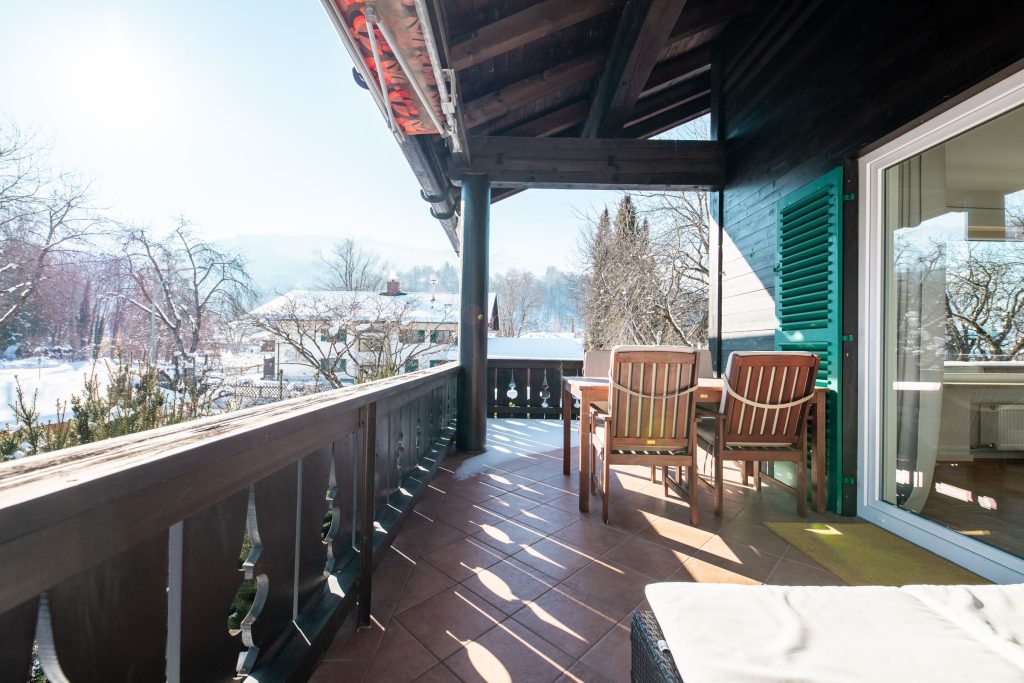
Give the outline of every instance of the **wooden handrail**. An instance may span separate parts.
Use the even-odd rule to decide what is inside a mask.
[[[29,659],[33,640],[54,644],[57,662],[73,680],[118,679],[117,667],[131,660],[136,677],[192,680],[197,671],[210,680],[231,674],[236,660],[282,672],[307,665],[315,645],[325,645],[333,631],[294,634],[294,624],[336,625],[333,614],[349,602],[361,567],[368,588],[368,562],[357,562],[359,528],[374,528],[356,503],[394,523],[394,497],[423,489],[451,439],[458,365],[449,364],[387,380],[295,399],[0,464],[0,631],[14,635],[0,652],[0,671],[17,671]],[[255,550],[245,572],[262,578],[253,618],[242,628],[252,647],[228,636],[226,622],[216,623],[218,614],[225,614],[239,582],[238,554],[246,528]],[[335,515],[331,535],[321,540],[324,515]],[[371,483],[371,493],[358,493],[356,479]],[[214,623],[199,616],[208,600]],[[207,631],[209,638],[199,638],[187,628]],[[369,545],[391,542],[387,533]],[[163,662],[164,650],[174,661]]]

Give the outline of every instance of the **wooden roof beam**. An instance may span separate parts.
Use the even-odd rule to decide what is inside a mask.
[[[592,79],[600,73],[604,63],[603,54],[594,52],[568,61],[545,70],[539,73],[464,104],[464,115],[466,124],[471,129],[499,117],[508,111],[527,104],[580,81]]]
[[[458,184],[468,174],[487,174],[494,188],[636,189],[713,190],[721,188],[725,175],[723,146],[717,141],[665,141],[589,138],[538,138],[481,136],[470,138],[472,164],[465,165],[451,158],[447,170],[450,178]]]
[[[711,112],[711,94],[707,94],[632,125],[627,126],[622,133],[622,137],[644,139],[652,137],[668,131]]]
[[[612,46],[607,65],[595,92],[588,118],[583,129],[583,137],[609,137],[617,135],[624,126],[653,70],[664,46],[685,5],[687,0],[627,0]]]
[[[711,72],[711,45],[703,45],[657,65],[652,72],[650,77],[643,90],[642,97],[646,97],[671,87],[702,74]]]
[[[634,125],[659,114],[709,94],[711,90],[710,75],[704,75],[690,81],[685,82],[675,87],[661,92],[651,97],[641,100],[629,118],[627,126]]]
[[[450,44],[452,66],[458,70],[465,69],[499,55],[510,51],[608,11],[616,5],[615,0],[546,0],[526,9],[484,26],[477,30],[453,39]]]

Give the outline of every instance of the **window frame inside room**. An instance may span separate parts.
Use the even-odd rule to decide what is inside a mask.
[[[865,519],[953,561],[988,579],[1001,583],[1024,581],[1024,560],[882,500],[883,444],[885,437],[884,389],[883,376],[886,353],[884,346],[886,247],[885,221],[885,169],[917,155],[1024,104],[1024,72],[1023,68],[858,158],[858,220],[859,242],[858,283],[860,304],[858,318],[859,345],[858,466],[858,515]]]

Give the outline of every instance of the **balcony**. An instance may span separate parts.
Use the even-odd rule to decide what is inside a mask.
[[[610,525],[578,510],[578,474],[562,475],[563,423],[560,416],[560,378],[579,373],[579,363],[505,360],[490,362],[488,404],[488,422],[488,451],[471,457],[449,454],[454,430],[458,367],[453,364],[394,378],[8,463],[0,484],[0,619],[6,642],[0,653],[0,671],[27,673],[35,659],[49,680],[226,680],[240,673],[256,680],[412,680],[424,674],[467,680],[622,680],[629,677],[628,615],[642,603],[645,584],[661,580],[829,584],[839,580],[760,525],[760,521],[796,519],[791,496],[766,488],[759,494],[739,484],[739,471],[731,473],[723,518],[713,516],[710,496],[701,497],[701,527],[690,527],[686,501],[664,497],[645,466],[615,468]]]

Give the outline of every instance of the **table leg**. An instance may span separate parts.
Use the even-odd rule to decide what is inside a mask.
[[[562,388],[562,408],[563,430],[563,475],[569,476],[571,472],[571,421],[572,399],[567,382],[566,384],[563,379]]]
[[[826,435],[827,425],[825,392],[818,391],[815,396],[814,403],[814,419],[812,424],[814,433],[812,456],[812,506],[814,511],[819,514],[825,512],[826,500]]]
[[[581,399],[580,422],[580,453],[579,457],[580,469],[579,510],[583,513],[589,512],[589,501],[591,485],[590,458],[590,421],[586,403]]]

